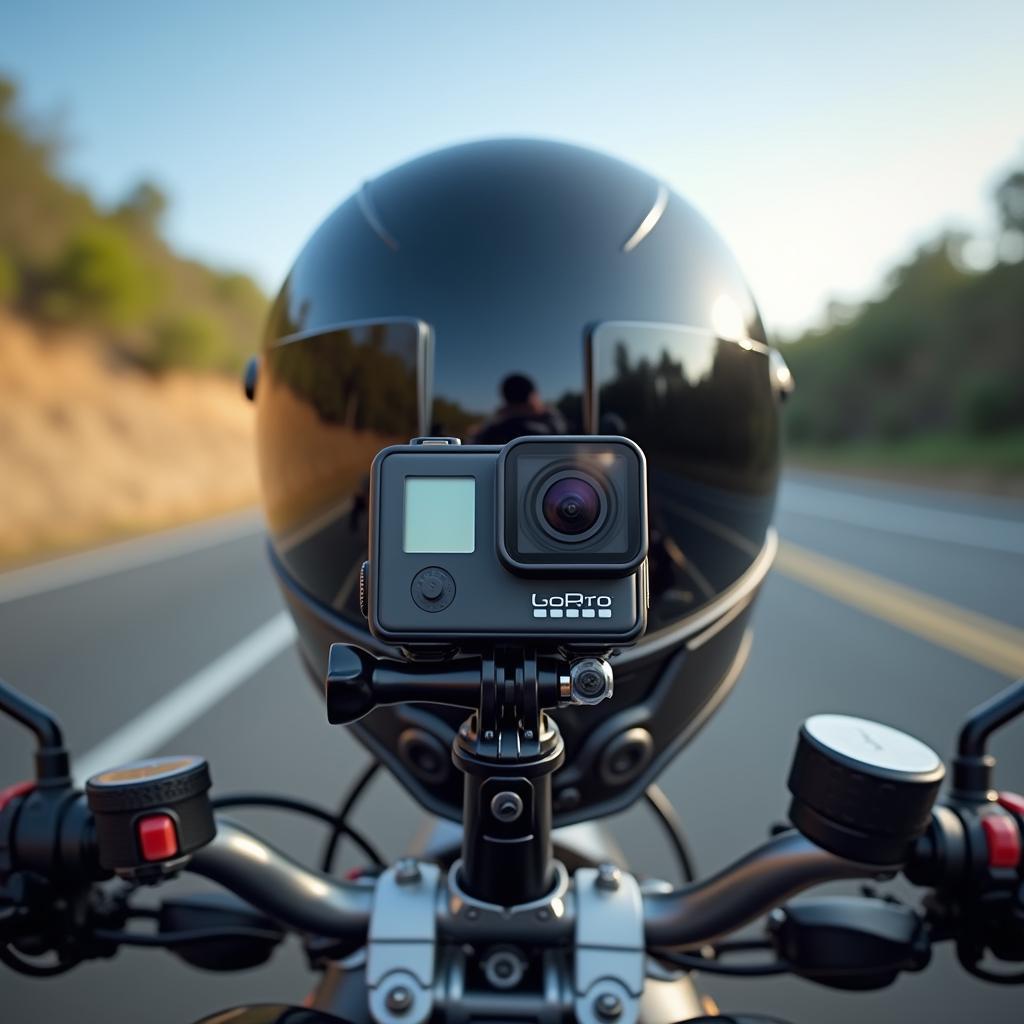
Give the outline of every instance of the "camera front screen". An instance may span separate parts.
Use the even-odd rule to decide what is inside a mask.
[[[475,549],[476,484],[474,477],[410,476],[405,479],[403,550],[407,553],[472,553]]]

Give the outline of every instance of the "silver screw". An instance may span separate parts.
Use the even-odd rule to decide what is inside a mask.
[[[403,1014],[412,1006],[413,1000],[412,992],[405,986],[399,985],[391,989],[385,996],[385,1004],[387,1009],[392,1012],[398,1014]]]
[[[418,863],[413,858],[403,858],[396,863],[395,870],[395,877],[397,882],[401,885],[406,885],[415,883],[420,881],[422,877]]]
[[[489,740],[493,740],[494,736],[494,732],[491,730],[486,730],[484,734],[484,738],[489,741]]]
[[[597,1014],[602,1020],[611,1021],[616,1019],[622,1015],[623,1007],[621,1000],[614,993],[606,992],[597,998],[594,1005]]]
[[[612,891],[617,890],[620,884],[621,878],[621,872],[619,868],[613,864],[609,863],[604,863],[598,866],[598,876],[596,882],[597,887],[605,890]]]

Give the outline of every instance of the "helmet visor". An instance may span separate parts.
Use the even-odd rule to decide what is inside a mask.
[[[304,588],[339,609],[351,604],[350,568],[365,558],[368,472],[372,458],[382,448],[427,432],[431,337],[430,327],[417,319],[396,319],[348,324],[325,332],[287,337],[263,352],[257,391],[257,438],[264,505],[275,550]]]
[[[651,632],[679,621],[741,579],[762,550],[772,515],[778,465],[778,405],[770,371],[769,346],[746,338],[725,339],[708,330],[677,325],[636,322],[604,322],[591,329],[587,343],[588,377],[584,418],[588,431],[626,435],[638,443],[648,457],[652,591]]]

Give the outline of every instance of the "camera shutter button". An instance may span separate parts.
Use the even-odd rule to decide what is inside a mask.
[[[413,578],[411,586],[411,596],[420,609],[430,612],[439,612],[449,607],[455,596],[455,581],[447,571],[439,567],[429,567],[422,570]]]

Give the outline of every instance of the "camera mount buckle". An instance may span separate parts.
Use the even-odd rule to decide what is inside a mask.
[[[564,744],[556,722],[543,710],[569,704],[594,704],[612,695],[612,667],[601,657],[570,659],[563,654],[539,654],[532,648],[498,647],[481,656],[457,657],[443,661],[404,662],[379,658],[354,645],[334,644],[330,648],[326,681],[328,720],[335,725],[356,721],[379,705],[415,702],[434,703],[473,709],[453,740],[452,760],[464,776],[463,820],[464,828],[460,883],[468,894],[486,902],[510,907],[544,898],[556,883],[551,840],[552,805],[551,776],[564,762]]]

